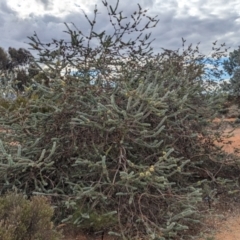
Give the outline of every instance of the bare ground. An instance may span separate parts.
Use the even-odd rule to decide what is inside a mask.
[[[240,205],[236,204],[235,206],[230,207],[226,209],[222,212],[213,212],[213,216],[209,215],[209,217],[206,221],[205,225],[205,229],[206,233],[202,234],[204,236],[200,240],[240,240]],[[232,136],[226,140],[226,142],[221,143],[217,143],[218,145],[223,146],[224,151],[230,154],[234,154],[240,157],[240,153],[235,151],[240,147],[240,126],[235,129],[229,124],[225,129],[225,133],[230,133]],[[236,118],[231,118],[223,120],[230,123],[235,122]],[[216,118],[215,122],[219,122],[220,120]],[[231,144],[227,144],[230,140]]]

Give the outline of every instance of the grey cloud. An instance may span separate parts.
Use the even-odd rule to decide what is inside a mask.
[[[4,18],[0,15],[0,27],[3,27],[5,23],[5,22]]]
[[[159,11],[156,6],[152,12],[154,14],[159,14],[160,21],[157,26],[153,31],[153,35],[157,40],[152,44],[155,48],[159,49],[163,47],[170,49],[176,49],[181,47],[181,38],[187,39],[187,43],[191,43],[195,44],[201,41],[200,48],[207,52],[212,49],[211,43],[217,39],[220,43],[225,42],[229,46],[233,48],[237,48],[236,41],[240,33],[240,29],[239,26],[235,20],[239,18],[239,14],[235,11],[228,14],[221,14],[217,15],[208,10],[204,9],[205,8],[200,9],[200,5],[205,3],[200,1],[198,8],[202,11],[203,17],[194,17],[187,14],[191,10],[187,6],[183,9],[181,17],[176,15],[177,6],[170,9],[161,10],[159,3]],[[229,32],[234,32],[234,34],[230,39],[227,36]]]
[[[58,17],[48,14],[43,15],[41,18],[38,19],[46,23],[57,23],[57,24],[62,22],[62,19]]]
[[[176,49],[182,46],[181,37],[187,40],[186,44],[191,43],[195,44],[201,42],[200,48],[204,52],[211,50],[211,43],[216,40],[220,42],[226,42],[227,46],[231,46],[234,50],[239,44],[239,40],[240,30],[239,25],[236,21],[240,16],[235,9],[226,9],[226,13],[218,15],[214,14],[203,6],[205,0],[199,1],[196,5],[205,18],[189,15],[190,8],[186,6],[182,10],[181,15],[177,15],[178,7],[176,0],[169,0],[163,8],[159,0],[140,0],[139,3],[144,8],[149,8],[148,15],[153,16],[157,15],[160,20],[158,24],[155,28],[149,30],[148,32],[152,32],[152,38],[156,39],[151,46],[158,52],[161,48]],[[29,46],[24,43],[29,42],[28,36],[32,36],[35,30],[40,38],[45,43],[50,42],[52,38],[59,39],[64,39],[68,40],[69,36],[63,32],[67,29],[63,23],[68,22],[70,27],[72,21],[79,29],[85,33],[89,33],[90,27],[80,8],[75,7],[77,12],[70,12],[62,17],[58,17],[50,14],[44,14],[41,16],[31,15],[31,19],[21,19],[17,18],[17,14],[7,14],[15,12],[6,5],[1,5],[0,26],[0,30],[5,38],[0,42],[6,47],[23,44],[25,48]],[[109,17],[102,3],[98,2],[98,10],[96,28],[96,32],[102,32],[104,29],[109,34],[113,33],[113,29],[109,21]],[[123,10],[123,15],[128,16],[134,11],[138,9],[136,2],[130,1],[120,1],[119,10]],[[89,18],[93,19],[94,2],[89,8],[92,10],[88,13]],[[50,0],[40,0],[47,5],[51,5]],[[220,4],[224,4],[224,0],[219,0]],[[233,33],[230,39],[228,34]],[[127,35],[127,37],[132,37],[132,35]]]
[[[16,14],[16,10],[15,12],[11,7],[8,6],[7,1],[4,1],[0,2],[0,11],[4,14]]]
[[[51,9],[52,3],[52,1],[50,0],[37,0],[37,2],[39,2],[43,5],[45,10],[47,10]]]

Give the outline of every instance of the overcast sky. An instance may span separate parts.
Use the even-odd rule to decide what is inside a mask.
[[[158,15],[159,22],[156,28],[152,29],[152,36],[156,39],[153,44],[155,51],[159,51],[163,48],[174,49],[181,47],[181,37],[187,40],[187,44],[195,44],[201,41],[200,48],[205,54],[210,52],[212,47],[211,43],[216,40],[220,43],[225,42],[228,47],[231,47],[230,51],[237,49],[240,44],[240,0],[140,0],[136,1],[124,0],[120,0],[119,10],[121,10],[128,15],[138,9],[137,2],[144,8],[149,9],[148,15],[153,16]],[[27,49],[29,40],[26,36],[32,36],[35,30],[42,41],[46,43],[53,38],[58,39],[67,38],[67,34],[62,32],[66,29],[63,22],[73,22],[77,25],[79,29],[87,29],[89,26],[84,17],[81,9],[84,9],[88,14],[90,18],[93,14],[94,6],[96,3],[100,13],[97,20],[99,30],[110,30],[109,18],[104,8],[101,0],[9,0],[0,0],[0,46],[4,48],[13,47],[17,48],[22,47]],[[107,0],[110,4],[114,5],[115,0]]]

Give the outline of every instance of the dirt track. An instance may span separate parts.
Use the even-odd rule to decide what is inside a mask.
[[[240,240],[240,216],[234,216],[228,218],[224,221],[222,223],[216,232],[216,234],[213,239],[216,240]]]

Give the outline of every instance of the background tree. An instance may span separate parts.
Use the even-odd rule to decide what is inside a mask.
[[[236,50],[235,50],[229,54],[229,59],[224,61],[224,68],[230,76],[230,78],[229,83],[225,83],[223,87],[224,87],[224,89],[228,91],[230,95],[232,95],[236,97],[239,97],[240,95],[240,47]]]
[[[3,48],[0,48],[0,68],[2,75],[2,84],[7,85],[5,84],[9,84],[18,92],[23,92],[25,87],[31,84],[31,80],[33,76],[33,73],[39,73],[31,69],[32,68],[31,61],[33,61],[33,57],[31,53],[27,50],[22,48],[17,49],[10,47],[9,48],[7,53]]]
[[[6,70],[7,68],[7,66],[10,60],[8,55],[6,51],[1,47],[0,48],[0,70]]]
[[[32,54],[27,50],[23,48],[16,49],[11,47],[9,47],[8,51],[11,61],[11,63],[12,67],[16,67],[25,66],[30,63],[33,58]]]

